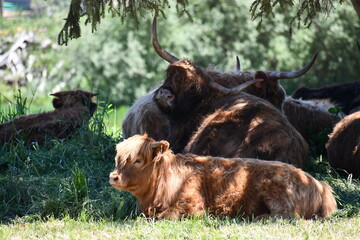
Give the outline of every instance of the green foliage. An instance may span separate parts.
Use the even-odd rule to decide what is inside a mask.
[[[346,2],[340,5],[325,19],[315,19],[310,29],[299,29],[290,36],[288,29],[288,23],[295,11],[290,9],[284,13],[279,9],[274,9],[274,17],[267,20],[260,30],[256,29],[257,23],[251,20],[248,10],[252,1],[226,1],[200,0],[188,6],[187,11],[192,17],[192,23],[186,14],[179,19],[175,8],[166,9],[166,19],[161,16],[158,17],[158,36],[162,47],[180,58],[188,58],[200,67],[213,67],[225,71],[235,70],[235,57],[240,56],[242,70],[263,70],[286,71],[296,70],[305,65],[316,51],[320,51],[318,58],[312,69],[301,78],[280,81],[289,94],[300,86],[315,87],[358,80],[359,70],[357,64],[360,57],[356,44],[357,38],[360,34],[360,23],[352,6]],[[167,62],[156,55],[150,41],[152,14],[145,14],[138,28],[135,22],[125,18],[123,25],[118,18],[104,18],[98,30],[93,33],[87,28],[83,29],[81,38],[69,42],[68,46],[59,46],[41,50],[33,49],[29,52],[37,57],[34,66],[34,79],[21,89],[26,97],[36,92],[36,99],[48,99],[43,96],[58,90],[80,88],[100,92],[99,98],[112,103],[116,109],[121,105],[130,105],[137,99],[163,80]],[[42,17],[18,22],[18,25],[38,33],[38,37],[43,39],[50,38],[55,42],[57,29],[60,24],[57,13],[55,20]],[[16,31],[15,25],[12,31]],[[30,27],[29,22],[33,23]]]
[[[70,216],[74,218],[85,216],[110,218],[119,217],[123,218],[131,216],[135,210],[135,200],[126,193],[121,193],[123,197],[119,196],[116,190],[108,184],[108,175],[114,165],[115,145],[120,139],[119,133],[113,134],[106,134],[107,130],[103,122],[109,109],[108,105],[104,103],[99,103],[99,108],[91,120],[88,128],[85,126],[72,135],[65,139],[59,140],[54,139],[41,146],[35,143],[26,148],[21,141],[17,144],[9,143],[0,147],[0,183],[1,187],[0,194],[0,221],[5,221],[14,217],[36,214],[45,218],[52,216],[59,218],[66,216]],[[21,92],[18,96],[18,103],[26,103],[21,97]],[[15,102],[11,113],[15,111],[17,106]],[[28,109],[28,106],[23,106],[22,109]]]
[[[157,15],[160,13],[165,17],[165,9],[170,7],[168,0],[151,1],[147,0],[146,1],[132,0],[131,1],[119,0],[114,1],[112,0],[88,1],[72,0],[66,20],[65,24],[58,37],[58,43],[67,45],[69,39],[78,38],[81,36],[81,32],[80,21],[81,17],[86,16],[85,25],[91,23],[92,32],[96,31],[98,25],[105,16],[107,8],[113,17],[120,17],[123,23],[127,16],[139,27],[140,23],[139,16],[144,17],[144,12],[150,11]],[[299,29],[302,23],[306,28],[310,27],[313,22],[320,14],[324,14],[328,15],[334,8],[334,0],[303,0],[299,2],[291,0],[282,1],[276,0],[253,0],[250,6],[249,10],[251,14],[252,20],[259,19],[258,30],[260,29],[264,18],[274,18],[275,12],[280,9],[283,13],[289,11],[293,12],[289,25],[292,32],[292,23],[297,21]],[[186,13],[190,18],[189,10],[193,6],[189,6],[188,0],[176,0],[176,8],[179,15]],[[236,1],[227,1],[226,5],[237,5]],[[339,0],[340,5],[345,1]]]
[[[330,134],[332,130],[327,128],[315,134],[309,134],[308,142],[309,146],[309,155],[314,158],[321,155],[322,156],[326,156],[327,152],[325,146],[329,139],[328,135]],[[313,128],[313,126],[309,125],[307,127],[308,133],[314,133]]]
[[[334,9],[333,0],[303,0],[298,2],[291,0],[280,1],[278,0],[255,0],[251,5],[250,10],[253,20],[260,18],[258,28],[261,28],[262,24],[264,18],[274,17],[274,12],[277,6],[283,11],[289,11],[289,9],[296,7],[296,11],[291,11],[295,13],[292,18],[290,22],[290,29],[291,31],[291,26],[296,20],[298,23],[298,28],[300,28],[302,23],[306,28],[310,27],[312,23],[319,14],[328,14]],[[344,1],[339,0],[340,4]]]
[[[342,112],[341,107],[337,106],[336,106],[329,108],[329,110],[328,111],[333,114],[336,115],[338,115]]]
[[[58,40],[59,45],[67,45],[69,39],[78,38],[81,36],[80,19],[82,16],[86,16],[85,25],[90,23],[92,32],[97,31],[97,26],[105,16],[107,10],[111,13],[112,17],[117,16],[121,18],[122,23],[128,15],[134,22],[137,28],[140,23],[139,17],[144,15],[144,11],[152,11],[156,14],[163,13],[162,8],[170,6],[168,0],[160,0],[156,1],[146,0],[129,0],[131,1],[123,0],[104,0],[94,1],[88,0],[84,1],[78,0],[72,0],[70,6],[64,27],[59,33]],[[185,8],[188,4],[188,0],[176,0],[176,7],[180,15],[187,11]]]

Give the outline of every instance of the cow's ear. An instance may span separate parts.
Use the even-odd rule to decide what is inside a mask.
[[[54,98],[52,102],[54,108],[57,109],[63,106],[63,101],[59,98]]]
[[[61,92],[52,93],[49,95],[54,96],[60,98],[61,97],[67,94],[68,94],[68,93],[64,91],[59,91]]]
[[[255,75],[255,79],[263,79],[263,81],[254,83],[254,85],[258,88],[263,88],[267,81],[269,81],[269,77],[267,73],[263,71],[256,71]]]

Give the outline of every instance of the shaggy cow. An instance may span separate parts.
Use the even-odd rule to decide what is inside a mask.
[[[267,80],[260,75],[254,75],[260,78],[247,81],[235,88],[228,89],[217,82],[208,71],[193,65],[189,60],[179,60],[161,48],[156,37],[155,19],[154,18],[153,33],[153,41],[154,47],[158,54],[171,63],[166,71],[166,78],[163,84],[155,93],[155,100],[159,107],[168,117],[170,126],[168,140],[171,144],[174,152],[178,153],[184,151],[196,154],[226,157],[250,157],[287,162],[303,168],[308,152],[308,145],[302,137],[277,108],[264,99],[245,93],[237,93],[253,83],[257,84]]]
[[[171,64],[167,71],[167,77],[163,85],[156,92],[155,99],[159,106],[169,117],[170,127],[168,139],[176,153],[182,152],[184,150],[195,154],[228,157],[250,157],[281,161],[290,163],[302,168],[307,158],[308,150],[307,143],[288,121],[284,115],[268,101],[246,93],[219,97],[218,89],[210,87],[209,78],[201,68],[196,67],[186,60],[182,60]]]
[[[238,85],[253,79],[262,79],[263,81],[250,86],[243,91],[267,100],[280,110],[282,110],[282,106],[285,96],[285,91],[279,83],[278,80],[288,78],[296,78],[306,73],[312,66],[317,56],[316,53],[309,64],[300,70],[293,72],[278,72],[262,71],[250,72],[248,71],[240,72],[240,60],[237,56],[237,64],[236,71],[232,73],[225,73],[211,69],[204,70],[211,79],[216,83],[219,83],[221,86],[216,86],[233,95],[235,91],[226,90],[222,87],[231,88],[237,87]],[[167,131],[168,121],[163,117],[164,115],[150,98],[152,93],[149,94],[139,99],[129,110],[123,125],[123,131],[125,138],[129,137],[135,134],[142,134],[146,132],[156,139],[161,139]],[[159,55],[166,60],[171,63],[178,61],[179,59],[173,56],[161,48],[158,42],[156,32],[156,16],[153,23],[152,39],[154,48]],[[162,132],[158,131],[163,128]]]
[[[345,114],[349,114],[355,111],[356,108],[360,107],[360,82],[349,83],[341,84],[314,89],[303,87],[296,90],[292,95],[293,98],[306,100],[317,99],[328,99],[334,104],[340,106],[342,110]]]
[[[316,53],[308,64],[303,68],[297,71],[291,72],[281,72],[263,71],[259,70],[254,72],[250,71],[239,72],[239,61],[237,58],[237,71],[233,73],[224,73],[219,71],[213,70],[206,70],[209,77],[218,83],[224,86],[229,87],[234,87],[239,84],[243,83],[252,79],[263,79],[263,81],[259,82],[250,86],[243,91],[245,92],[264,99],[271,103],[280,110],[282,111],[282,105],[285,99],[286,94],[284,88],[280,84],[278,80],[283,79],[290,79],[299,77],[306,73],[310,69],[314,63],[317,57],[318,53]]]
[[[289,121],[299,132],[303,136],[305,140],[309,141],[309,138],[323,132],[327,131],[328,133],[331,132],[336,123],[342,119],[341,115],[337,115],[333,114],[328,111],[330,105],[325,105],[321,103],[316,103],[309,101],[294,99],[291,97],[286,97],[283,106],[283,110]]]
[[[83,123],[85,121],[91,117],[97,108],[97,103],[92,102],[92,98],[97,95],[97,94],[81,90],[72,90],[70,91],[64,91],[55,93],[50,95],[55,96],[53,100],[54,111],[50,112],[35,114],[21,116],[5,123],[0,124],[0,143],[4,143],[16,140],[23,139],[26,145],[32,142],[44,143],[47,138],[65,138],[77,128],[79,128]]]
[[[178,219],[190,216],[200,216],[207,213],[222,216],[238,217],[238,216],[262,218],[267,217],[293,218],[298,217],[309,219],[317,216],[322,218],[330,216],[336,208],[336,202],[333,196],[331,187],[324,182],[319,182],[310,175],[291,165],[279,162],[273,162],[241,158],[234,159],[198,156],[193,154],[180,154],[174,155],[169,148],[169,143],[165,141],[158,142],[146,136],[136,135],[118,144],[116,148],[117,152],[115,159],[116,168],[109,176],[109,181],[115,188],[127,191],[136,196],[140,211],[150,217],[172,219]]]
[[[280,111],[264,100],[244,93],[244,94],[222,99],[214,104],[214,110],[202,117],[200,125],[194,132],[185,147],[184,151],[201,155],[207,155],[223,157],[247,157],[279,161],[294,164],[295,166],[303,168],[308,156],[308,145],[299,133],[294,128]],[[171,140],[177,144],[180,138],[174,136]],[[184,125],[185,130],[191,128],[187,125]],[[182,138],[186,132],[182,130]],[[175,127],[179,129],[183,129],[179,126]]]
[[[157,105],[153,100],[154,96],[154,91],[151,92],[137,100],[130,108],[127,113],[124,119],[122,126],[123,137],[127,138],[137,134],[142,134],[147,133],[151,137],[157,140],[165,139],[168,134],[168,121],[166,116],[162,112]]]
[[[310,62],[302,69],[292,72],[284,72],[262,71],[254,71],[256,72],[245,71],[241,72],[239,60],[237,58],[237,70],[232,73],[226,73],[210,69],[202,69],[207,77],[213,82],[229,88],[234,87],[242,83],[255,79],[262,79],[263,81],[255,83],[244,91],[267,100],[280,110],[282,109],[282,104],[285,98],[285,91],[279,83],[278,79],[288,79],[297,78],[303,75],[311,68],[315,61],[318,55],[316,52]],[[153,20],[152,33],[152,41],[154,48],[158,55],[171,64],[180,60],[162,48],[158,41],[156,30],[156,15]]]
[[[348,174],[352,173],[354,178],[360,178],[360,112],[356,112],[347,116],[335,125],[333,132],[329,136],[329,140],[326,146],[327,148],[328,160],[331,166],[337,169],[341,169],[345,170]]]

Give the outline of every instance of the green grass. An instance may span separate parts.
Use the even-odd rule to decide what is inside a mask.
[[[115,145],[121,140],[120,127],[127,108],[114,109],[104,102],[99,102],[99,108],[88,125],[84,126],[67,139],[50,141],[43,146],[33,143],[29,148],[21,144],[0,146],[0,223],[0,239],[86,239],[90,238],[99,239],[122,238],[145,239],[171,238],[176,239],[192,238],[199,239],[222,239],[226,238],[259,239],[360,239],[360,181],[341,177],[320,157],[310,159],[306,170],[318,179],[327,181],[333,188],[339,208],[333,216],[324,221],[307,221],[303,220],[285,221],[270,221],[263,223],[253,223],[240,219],[222,219],[211,217],[178,221],[155,221],[141,217],[137,211],[135,198],[128,193],[114,189],[108,182],[108,176],[114,167]],[[12,104],[0,106],[0,122],[25,113],[32,113],[31,101],[24,99],[20,92],[13,97]]]
[[[166,220],[154,221],[139,217],[133,220],[121,221],[94,221],[66,218],[60,220],[52,218],[45,221],[40,220],[30,221],[19,219],[10,224],[0,225],[0,239],[253,239],[335,239],[339,240],[344,239],[360,239],[360,216],[344,219],[340,218],[324,221],[308,221],[304,220],[290,221],[280,220],[261,223],[254,223],[232,219],[226,219],[222,220],[211,217],[205,217],[201,219],[188,219],[180,221],[172,221]]]

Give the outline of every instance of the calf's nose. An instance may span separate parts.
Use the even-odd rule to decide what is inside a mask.
[[[119,178],[118,174],[114,172],[112,172],[111,174],[110,172],[109,179],[110,184],[113,183],[117,182]]]

